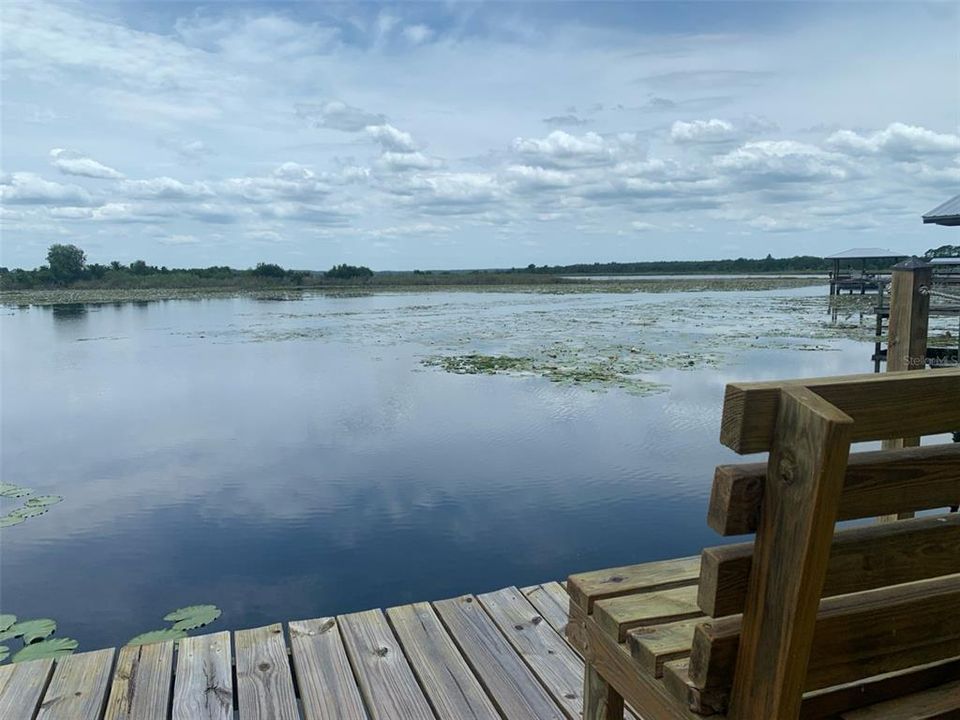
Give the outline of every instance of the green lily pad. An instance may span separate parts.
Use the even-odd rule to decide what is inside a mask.
[[[0,633],[0,641],[6,640],[12,638],[23,637],[24,644],[29,644],[37,640],[45,638],[51,634],[56,630],[56,622],[50,619],[37,619],[27,620],[15,623]]]
[[[8,646],[0,646],[0,663],[7,659],[10,654]]]
[[[39,495],[41,496],[30,497],[24,505],[33,507],[34,506],[41,507],[56,504],[62,501],[64,497],[57,495]]]
[[[16,622],[17,616],[12,614],[0,614],[0,632],[3,632],[9,629]]]
[[[187,632],[181,629],[165,628],[165,629],[149,631],[136,636],[127,643],[127,645],[144,645],[168,641],[169,640],[178,640],[187,636]]]
[[[0,517],[0,528],[12,526],[17,525],[24,522],[24,518],[19,515],[8,514],[4,516]]]
[[[35,506],[25,505],[10,512],[9,516],[19,517],[27,519],[41,515],[46,513],[48,509],[46,506]]]
[[[42,641],[27,645],[13,656],[11,662],[22,662],[39,659],[58,658],[71,654],[78,646],[78,641],[68,638],[51,638]]]
[[[165,620],[174,622],[173,628],[179,630],[189,630],[201,627],[210,623],[217,619],[221,614],[221,610],[214,605],[196,605],[182,608],[174,611],[168,614],[164,617]]]
[[[32,494],[33,490],[23,487],[8,483],[0,483],[0,496],[12,498],[20,498]]]

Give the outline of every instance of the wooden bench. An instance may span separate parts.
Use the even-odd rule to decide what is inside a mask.
[[[645,719],[691,719],[712,715],[738,720],[960,718],[960,514],[944,511],[960,499],[960,444],[944,443],[911,448],[851,453],[851,443],[944,433],[960,429],[960,368],[728,385],[724,401],[721,442],[740,454],[769,451],[768,461],[717,467],[707,517],[709,526],[725,537],[755,533],[754,541],[707,548],[699,556],[578,574],[569,577],[570,613],[567,636],[585,657],[584,720],[621,719],[624,699]],[[934,510],[911,519],[835,526],[838,521]]]

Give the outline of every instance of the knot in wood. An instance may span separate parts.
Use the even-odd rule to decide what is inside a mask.
[[[794,456],[789,453],[785,453],[779,460],[777,470],[779,480],[785,484],[789,485],[796,481],[797,468]]]
[[[389,649],[385,647],[380,647],[375,650],[377,656],[383,658],[381,657],[386,657],[389,651]]]
[[[270,664],[266,662],[263,662],[258,665],[259,670],[264,672],[270,669]]]

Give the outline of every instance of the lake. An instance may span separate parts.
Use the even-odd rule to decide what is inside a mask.
[[[224,612],[210,630],[247,627],[563,578],[571,572],[688,554],[721,540],[704,526],[713,466],[736,458],[717,443],[724,383],[737,380],[871,371],[873,315],[860,315],[871,300],[842,297],[832,314],[824,286],[753,290],[678,292],[406,292],[271,300],[249,296],[149,302],[0,308],[2,481],[65,497],[45,514],[0,531],[0,586],[3,612],[58,620],[58,635],[79,639],[81,650],[121,644],[140,632],[165,626],[161,616],[180,606],[213,602]],[[22,501],[2,498],[3,513]]]

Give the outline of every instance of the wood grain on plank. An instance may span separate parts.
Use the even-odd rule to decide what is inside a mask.
[[[850,711],[842,715],[842,720],[941,720],[960,718],[960,680],[940,686],[858,710]]]
[[[696,618],[652,626],[635,628],[627,632],[627,642],[631,655],[636,659],[638,666],[651,675],[658,678],[662,676],[664,663],[673,660],[690,656],[696,626],[703,620]]]
[[[594,606],[594,618],[598,624],[621,642],[626,640],[627,631],[635,627],[660,624],[698,617],[703,615],[697,604],[698,589],[695,584],[661,591],[623,596],[597,601]]]
[[[798,712],[816,623],[818,605],[824,582],[854,422],[849,416],[807,388],[790,388],[780,391],[774,438],[768,463],[768,473],[744,612],[737,661],[738,673],[734,676],[729,715],[730,720],[754,720],[758,718],[795,718]],[[691,657],[691,675],[696,682],[696,652]]]
[[[476,596],[508,641],[546,688],[556,702],[572,720],[577,720],[583,712],[583,700],[582,696],[584,675],[583,662],[516,588],[507,588],[497,591]]]
[[[280,623],[263,627],[235,632],[236,656],[237,703],[240,720],[300,720],[283,632]]]
[[[119,651],[106,711],[105,720],[166,720],[169,707],[173,665],[173,640],[165,642],[138,646],[123,646]]]
[[[852,453],[848,461],[837,520],[867,518],[885,514],[941,508],[956,504],[960,498],[960,444],[952,443],[904,449]],[[708,511],[708,525],[719,534],[726,536],[753,533],[757,528],[767,467],[766,462],[717,466]]]
[[[293,664],[306,720],[363,720],[367,717],[361,696],[342,641],[336,619],[332,617],[289,622]]]
[[[803,690],[812,690],[853,682],[867,677],[960,656],[960,575],[952,575],[823,599],[820,604]],[[740,618],[733,616],[704,623],[696,629],[691,657],[691,678],[698,687],[713,688],[728,686],[741,671],[736,648],[740,640]]]
[[[37,716],[38,720],[100,720],[105,704],[114,654],[113,648],[96,651],[74,654],[57,660],[53,674],[44,696]]]
[[[233,720],[233,690],[231,645],[229,632],[223,632],[184,638],[178,644],[172,715],[173,720]]]
[[[900,522],[843,529],[835,532],[822,593],[824,597],[849,593],[960,572],[960,514],[952,513],[906,520]],[[710,548],[703,550],[699,588],[699,608],[714,618],[743,612],[749,578],[753,565],[753,543],[742,543]]]
[[[387,616],[417,677],[438,717],[484,720],[498,720],[499,715],[429,603],[418,603],[387,609]]]
[[[338,620],[347,652],[352,662],[356,677],[373,720],[433,720],[434,714],[381,610],[370,610],[341,616]]]
[[[960,402],[948,401],[960,397],[960,368],[922,371],[905,371],[783,381],[729,384],[726,388],[720,442],[741,454],[761,452],[771,449],[773,441],[781,388],[807,387],[855,420],[851,440],[855,442],[896,437],[904,434],[929,435],[952,431],[960,425]]]
[[[54,663],[52,658],[27,662],[9,663],[0,667],[0,718],[7,720],[33,720],[38,705],[52,673]]]
[[[434,606],[457,645],[501,713],[512,720],[560,720],[566,717],[473,596],[462,597],[434,602]]]
[[[593,603],[597,600],[640,592],[650,592],[697,583],[700,569],[700,556],[695,556],[670,560],[652,562],[575,574],[570,576],[567,582],[567,591],[573,603],[587,610],[588,614],[593,612]]]

